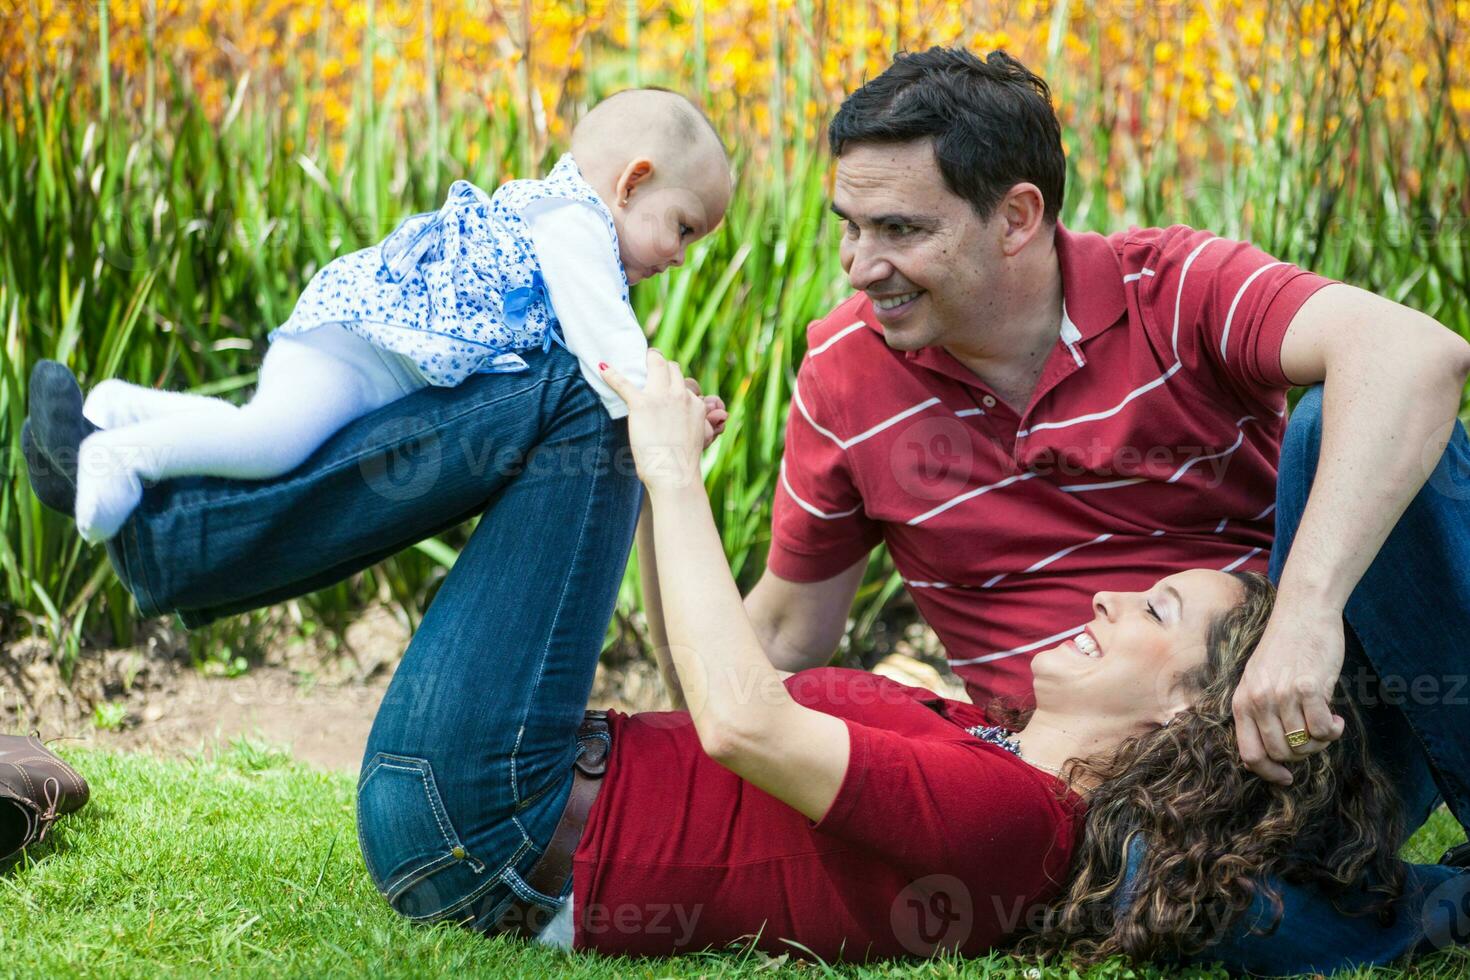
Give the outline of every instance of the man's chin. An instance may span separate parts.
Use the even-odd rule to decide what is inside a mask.
[[[886,344],[892,349],[905,352],[917,350],[930,346],[928,331],[923,329],[920,325],[906,322],[892,325],[884,325],[879,322],[883,329],[883,334]]]

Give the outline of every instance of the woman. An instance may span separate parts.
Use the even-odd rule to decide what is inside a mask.
[[[1323,863],[1328,882],[1350,881],[1389,850],[1370,818],[1387,805],[1385,784],[1363,763],[1356,715],[1343,708],[1348,735],[1318,757],[1306,786],[1200,800],[1187,776],[1181,794],[1145,797],[1128,778],[1139,761],[1214,774],[1232,750],[1228,696],[1269,615],[1272,590],[1262,577],[1198,570],[1168,576],[1144,594],[1099,593],[1085,633],[1034,657],[1036,707],[1013,739],[975,708],[858,671],[818,670],[782,678],[760,650],[725,562],[698,470],[707,407],[688,391],[678,368],[652,352],[642,393],[612,371],[606,379],[630,405],[629,437],[653,516],[641,530],[649,588],[654,639],[666,652],[687,710],[581,720],[599,647],[588,625],[606,621],[608,608],[579,608],[578,597],[599,595],[575,566],[554,586],[562,594],[549,623],[521,622],[535,612],[504,602],[481,609],[503,638],[545,637],[516,656],[486,656],[434,621],[437,599],[396,676],[370,741],[359,792],[360,842],[373,879],[395,909],[418,920],[451,919],[488,932],[521,927],[551,942],[613,953],[663,954],[722,945],[750,934],[766,950],[802,949],[828,959],[928,953],[939,947],[982,953],[1030,921],[1027,915],[1060,893],[1082,833],[1085,795],[1108,801],[1083,839],[1084,863],[1066,903],[1045,927],[1086,952],[1141,949],[1140,923],[1163,943],[1206,939],[1244,909],[1257,874]],[[1259,842],[1237,835],[1216,840],[1243,848],[1234,858],[1200,840],[1178,853],[1160,835],[1149,854],[1153,863],[1180,873],[1145,875],[1142,912],[1113,916],[1105,873],[1121,881],[1110,828],[1138,804],[1163,807],[1148,831],[1186,815],[1220,831],[1272,813],[1276,818]],[[521,478],[490,509],[469,546],[518,554],[540,531],[514,504]],[[1345,810],[1359,835],[1295,848],[1298,832]],[[575,495],[562,509],[575,528],[600,519],[595,492]],[[1156,913],[1183,881],[1202,879],[1196,901],[1177,914]],[[436,711],[435,687],[463,686],[453,703],[473,706],[450,717]],[[520,568],[522,581],[544,581],[535,568]]]
[[[1040,945],[1088,954],[1187,948],[1220,933],[1238,912],[1257,870],[1282,872],[1286,942],[1259,944],[1236,930],[1207,956],[1278,974],[1289,946],[1293,962],[1324,969],[1346,962],[1334,937],[1376,935],[1374,961],[1387,963],[1418,939],[1418,907],[1406,895],[1397,928],[1323,917],[1312,889],[1296,889],[1279,844],[1302,839],[1340,878],[1365,860],[1378,861],[1390,832],[1379,823],[1349,822],[1337,837],[1320,804],[1365,781],[1356,778],[1355,737],[1330,749],[1299,784],[1305,795],[1266,789],[1236,769],[1222,698],[1263,615],[1261,590],[1244,583],[1246,600],[1208,636],[1202,710],[1158,727],[1168,707],[1145,712],[1113,758],[1104,752],[1067,773],[1069,788],[1020,759],[981,747],[938,713],[967,728],[981,719],[967,706],[851,672],[819,671],[798,676],[787,688],[758,659],[720,662],[719,670],[747,668],[736,698],[766,717],[819,704],[861,738],[850,737],[848,771],[867,771],[865,786],[888,779],[908,788],[878,797],[892,817],[858,847],[834,832],[862,814],[834,814],[847,782],[819,781],[832,795],[827,814],[794,785],[806,816],[752,785],[778,776],[751,769],[751,784],[704,757],[699,733],[741,732],[703,716],[718,672],[701,679],[697,660],[681,655],[696,713],[641,714],[621,726],[613,784],[677,760],[619,842],[632,848],[647,834],[666,851],[695,850],[696,877],[711,853],[775,845],[753,832],[744,813],[761,806],[807,836],[805,849],[741,868],[771,871],[761,903],[732,915],[715,885],[657,880],[658,895],[618,895],[595,862],[599,852],[627,859],[606,868],[646,882],[631,856],[592,848],[612,837],[608,793],[584,841],[582,830],[603,764],[607,726],[594,720],[577,737],[594,669],[640,512],[637,474],[626,460],[626,423],[610,421],[574,358],[555,348],[513,378],[474,379],[457,398],[424,391],[341,432],[300,471],[271,484],[176,480],[151,489],[142,509],[108,548],[114,567],[145,613],[176,612],[191,626],[309,591],[484,511],[452,573],[444,581],[400,665],[372,732],[359,803],[359,833],[374,880],[397,909],[418,919],[450,918],[492,930],[524,916],[534,928],[570,894],[601,896],[575,912],[583,946],[685,949],[764,923],[763,942],[779,947],[788,936],[838,944],[849,957],[865,938],[851,921],[859,916],[876,937],[867,948],[923,951],[935,946],[984,947],[989,935],[1030,923],[1023,905],[1056,889],[1069,823],[1076,827],[1074,789],[1092,804],[1074,875],[1044,928]],[[1442,598],[1470,595],[1457,555],[1470,552],[1470,439],[1458,428],[1427,485],[1400,520],[1348,606],[1378,675],[1453,668],[1470,630]],[[1453,703],[1362,704],[1413,824],[1425,814],[1462,753]],[[685,463],[658,511],[668,537],[670,521],[701,530],[666,551],[675,638],[698,626],[738,624],[726,578],[700,593],[692,617],[680,595],[724,561],[707,524],[707,502],[688,490],[696,481],[692,437],[681,454],[653,453],[653,462]],[[37,491],[67,510],[73,492],[75,448],[85,428],[76,380],[60,364],[33,380],[27,462]],[[1321,437],[1319,388],[1304,394],[1289,424],[1281,460],[1277,549],[1284,556],[1301,517]],[[864,715],[906,708],[897,737],[936,732],[934,751],[975,765],[986,751],[996,778],[975,785],[919,765],[872,770],[851,746],[894,742]],[[1134,618],[1141,611],[1178,631],[1171,606],[1138,596],[1101,597],[1093,631],[1147,637]],[[1069,664],[1083,672],[1129,668],[1130,644],[1102,643],[1096,665],[1064,646],[1037,659],[1067,693]],[[959,851],[940,874],[925,874],[945,834],[984,855],[1002,833],[1016,845],[975,881],[977,863]],[[796,858],[832,895],[817,922],[778,873]],[[1054,836],[1021,821],[965,829],[1015,811],[995,801],[997,786],[1025,795],[1042,810]],[[1177,705],[1195,682],[1167,664],[1152,689],[1156,706]],[[1024,732],[1027,756],[1056,767],[1060,740],[1044,738],[1046,714]],[[723,758],[760,761],[743,739],[711,739]],[[1442,865],[1407,869],[1432,889],[1455,871]],[[629,751],[662,732],[683,754]],[[876,889],[906,882],[889,905],[886,936]],[[1179,591],[1224,586],[1196,574]],[[1127,728],[1109,716],[1098,746]],[[650,864],[666,876],[675,869],[661,852]],[[930,794],[954,825],[938,828]],[[1271,904],[1245,924],[1271,924]],[[665,396],[671,418],[689,410]],[[720,786],[725,800],[692,790]]]

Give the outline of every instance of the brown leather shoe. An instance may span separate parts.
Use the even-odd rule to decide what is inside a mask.
[[[51,825],[59,816],[75,812],[88,802],[89,788],[80,775],[46,747],[37,736],[0,735],[0,861],[10,857],[30,844],[43,840]]]

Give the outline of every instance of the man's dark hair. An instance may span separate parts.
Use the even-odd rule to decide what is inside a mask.
[[[847,97],[829,126],[829,146],[834,157],[840,157],[850,145],[931,140],[938,165],[948,189],[969,201],[981,218],[989,217],[1007,191],[1018,182],[1031,182],[1041,190],[1046,221],[1056,222],[1063,199],[1066,167],[1060,129],[1046,82],[1003,51],[994,51],[984,60],[964,49],[935,47],[923,52],[899,53],[888,69]]]

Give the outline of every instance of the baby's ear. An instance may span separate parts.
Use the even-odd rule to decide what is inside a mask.
[[[617,197],[620,204],[626,206],[631,195],[637,187],[653,176],[655,169],[653,161],[645,157],[638,157],[629,162],[620,176],[617,185]]]

